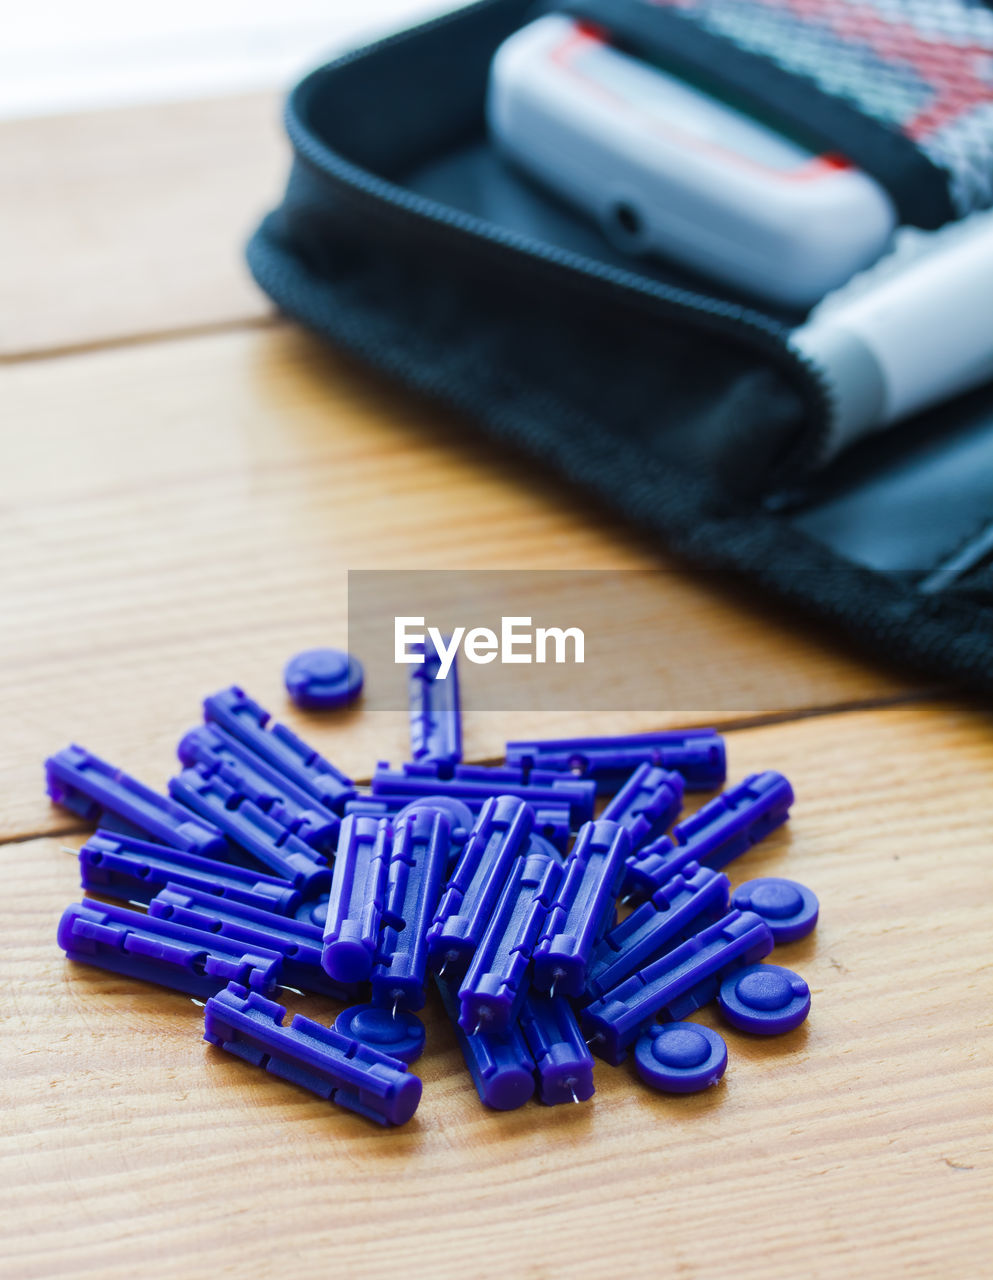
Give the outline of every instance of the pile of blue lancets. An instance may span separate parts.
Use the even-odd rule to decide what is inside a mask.
[[[520,1107],[536,1094],[545,1105],[583,1102],[593,1095],[594,1055],[616,1066],[633,1050],[635,1070],[646,1083],[669,1092],[695,1092],[720,1080],[728,1060],[722,1037],[686,1016],[715,999],[729,1024],[758,1035],[791,1031],[807,1017],[811,994],[799,975],[764,960],[776,946],[806,935],[817,923],[817,898],[793,881],[764,877],[732,890],[722,868],[787,819],[794,793],[779,772],[752,774],[678,822],[685,789],[717,789],[726,778],[724,739],[708,729],[620,737],[508,743],[503,767],[463,765],[457,677],[440,680],[435,655],[411,674],[411,761],[396,769],[380,763],[366,793],[236,687],[206,698],[203,722],[178,745],[182,767],[164,796],[75,745],[45,762],[50,798],[99,827],[78,853],[83,888],[99,896],[68,907],[59,924],[58,941],[71,959],[182,991],[204,1002],[207,1041],[381,1124],[403,1124],[418,1108],[422,1083],[408,1068],[425,1047],[421,1010],[430,977],[436,985],[483,1103],[500,1110]],[[287,669],[287,688],[305,706],[335,705],[361,688],[361,668],[354,658],[323,649],[298,656]],[[284,1025],[285,1009],[270,998],[279,986],[332,996],[348,1005],[331,1028],[299,1015]]]

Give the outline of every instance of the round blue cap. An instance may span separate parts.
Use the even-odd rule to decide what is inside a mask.
[[[767,924],[777,945],[798,940],[811,932],[817,923],[819,908],[818,899],[812,891],[797,882],[781,878],[768,877],[751,880],[736,889],[732,897],[732,906],[739,910],[754,912]]]
[[[473,813],[465,803],[455,797],[443,796],[428,796],[415,799],[401,809],[397,816],[397,820],[408,813],[424,810],[433,810],[443,812],[449,820],[451,838],[453,845],[461,847],[466,841],[475,821]]]
[[[687,1093],[700,1091],[717,1082],[724,1074],[727,1064],[727,1047],[721,1036],[707,1026],[690,1022],[675,1022],[661,1025],[655,1024],[646,1029],[636,1043],[634,1055],[635,1067],[641,1079],[653,1087],[665,1092]]]
[[[323,930],[326,923],[329,897],[325,894],[316,900],[303,902],[297,909],[295,913],[295,918],[302,922],[313,925]]]
[[[809,1013],[811,1001],[809,988],[804,980],[791,970],[776,965],[759,963],[738,970],[728,975],[722,983],[718,1000],[721,1011],[731,1025],[756,1034],[772,1035],[787,1032],[800,1025]]]
[[[348,1007],[336,1017],[334,1025],[336,1031],[409,1064],[416,1060],[423,1051],[425,1040],[425,1028],[423,1022],[413,1013],[400,1010],[394,1018],[390,1009],[366,1004]]]
[[[319,648],[301,652],[290,659],[284,670],[284,681],[289,695],[297,705],[310,709],[324,709],[342,706],[357,697],[362,688],[364,675],[362,666],[357,659],[345,652],[330,648]]]
[[[559,863],[564,862],[564,854],[544,836],[537,833],[532,833],[529,839],[528,855],[539,853]]]

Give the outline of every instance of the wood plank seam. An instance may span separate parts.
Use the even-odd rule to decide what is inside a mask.
[[[241,332],[274,329],[288,326],[290,322],[278,313],[274,312],[270,315],[178,326],[164,330],[136,330],[133,334],[25,350],[14,353],[0,353],[0,368],[31,364],[104,352]]]

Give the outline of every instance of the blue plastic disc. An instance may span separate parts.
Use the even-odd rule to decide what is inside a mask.
[[[443,796],[418,797],[399,811],[397,820],[408,813],[426,810],[435,810],[444,813],[449,819],[452,844],[460,848],[466,841],[475,821],[473,813],[465,803],[455,797]]]
[[[635,1067],[642,1080],[663,1092],[687,1093],[700,1091],[716,1083],[724,1075],[728,1058],[726,1044],[719,1034],[706,1026],[690,1022],[675,1022],[648,1027],[636,1043],[634,1054]]]
[[[728,975],[722,983],[718,999],[719,1007],[730,1024],[740,1029],[759,1034],[772,1035],[787,1032],[800,1025],[809,1013],[811,1001],[809,988],[804,980],[791,970],[776,965],[759,963],[738,970]]]
[[[305,901],[296,909],[295,918],[300,921],[314,925],[323,930],[326,924],[328,903],[328,895],[323,895],[315,901]]]
[[[754,912],[767,924],[777,945],[797,940],[812,932],[817,922],[819,911],[818,899],[812,891],[797,882],[781,878],[768,877],[751,880],[737,888],[732,897],[732,906],[739,910]]]
[[[563,853],[558,849],[545,837],[536,833],[532,833],[529,843],[528,854],[540,853],[560,863],[565,859]]]
[[[345,652],[329,648],[319,648],[301,652],[289,660],[284,671],[284,680],[288,693],[297,705],[310,709],[324,709],[342,706],[357,697],[362,688],[364,676],[363,669],[358,660]]]
[[[393,1017],[391,1010],[369,1004],[348,1007],[336,1017],[334,1025],[336,1031],[409,1064],[416,1060],[423,1051],[425,1040],[425,1028],[423,1022],[413,1013],[401,1010]]]

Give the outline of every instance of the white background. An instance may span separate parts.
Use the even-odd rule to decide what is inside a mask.
[[[62,113],[142,102],[174,100],[289,86],[298,76],[330,54],[457,5],[455,0],[28,0],[0,7],[0,117]]]

